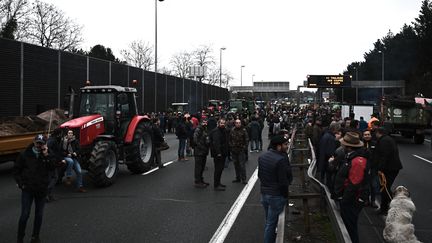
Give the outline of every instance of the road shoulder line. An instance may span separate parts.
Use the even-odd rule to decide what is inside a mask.
[[[413,156],[424,161],[429,163],[432,164],[432,161],[426,159],[420,156],[413,154],[412,153]]]
[[[254,186],[258,178],[258,167],[257,167],[247,183],[238,197],[227,214],[218,228],[209,242],[210,243],[223,243],[226,238],[237,217],[241,210],[243,206]]]

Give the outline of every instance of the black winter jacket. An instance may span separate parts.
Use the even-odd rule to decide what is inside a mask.
[[[214,159],[219,154],[220,154],[224,157],[228,156],[229,149],[228,145],[229,133],[229,129],[217,127],[211,131],[210,134],[210,143],[211,155]]]
[[[288,197],[288,185],[292,182],[293,178],[288,156],[287,154],[273,149],[270,149],[258,158],[258,176],[261,182],[261,194]]]
[[[383,171],[383,170],[390,171],[395,171],[399,170],[403,168],[401,161],[399,157],[399,153],[397,145],[393,138],[387,135],[384,135],[378,139],[376,145],[375,150],[372,156],[375,164],[377,162],[378,170]]]
[[[14,178],[17,184],[22,190],[34,193],[39,196],[46,196],[49,182],[49,176],[48,172],[54,170],[56,165],[55,157],[51,155],[45,156],[41,153],[37,158],[32,149],[34,144],[31,144],[20,154],[15,162],[13,172]]]

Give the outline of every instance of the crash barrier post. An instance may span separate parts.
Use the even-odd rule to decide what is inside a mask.
[[[342,243],[350,243],[352,242],[346,228],[344,223],[340,215],[340,213],[335,202],[332,198],[327,186],[322,183],[315,177],[317,161],[313,146],[309,138],[308,142],[312,157],[309,168],[307,172],[308,176],[312,181],[314,183],[321,187],[322,191],[323,191],[327,206],[327,211],[329,215],[333,230],[335,233],[337,242]]]
[[[289,199],[301,199],[302,203],[304,219],[304,225],[305,233],[310,233],[310,229],[309,200],[312,199],[320,198],[322,194],[314,192],[310,192],[307,185],[306,176],[306,172],[310,165],[307,158],[310,152],[310,150],[308,142],[305,138],[305,134],[298,132],[296,135],[294,143],[297,146],[293,148],[291,152],[295,155],[296,160],[293,155],[293,162],[291,165],[292,168],[299,168],[300,174],[301,192],[289,193]]]

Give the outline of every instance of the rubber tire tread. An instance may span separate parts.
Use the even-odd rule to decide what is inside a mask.
[[[89,175],[93,182],[97,187],[105,187],[109,186],[113,184],[116,178],[118,171],[118,160],[117,161],[114,175],[110,178],[106,177],[105,170],[107,166],[105,159],[106,152],[109,150],[113,150],[116,156],[116,160],[118,157],[118,155],[115,143],[111,141],[98,141],[95,145],[91,153],[89,161],[89,166],[88,171]]]
[[[132,143],[126,149],[126,158],[128,170],[133,173],[136,174],[144,173],[150,170],[154,160],[154,156],[153,135],[151,125],[151,123],[146,122],[142,122],[137,125],[134,135]],[[151,138],[152,145],[152,149],[150,158],[148,162],[146,163],[141,160],[139,148],[140,139],[144,133],[149,133]]]

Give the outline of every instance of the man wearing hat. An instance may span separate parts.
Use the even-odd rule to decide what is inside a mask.
[[[271,144],[269,150],[263,154],[258,159],[258,174],[261,184],[261,202],[265,211],[266,220],[264,236],[264,243],[275,242],[276,236],[275,230],[278,222],[278,216],[283,210],[287,202],[288,192],[288,187],[292,180],[293,179],[288,157],[287,153],[288,147],[288,136],[284,135],[274,135],[271,140]]]
[[[18,233],[18,238],[17,242],[23,242],[26,226],[31,210],[32,202],[35,201],[35,214],[32,238],[30,242],[40,242],[39,235],[42,222],[45,199],[48,192],[49,176],[49,172],[55,169],[56,164],[55,163],[56,159],[48,153],[48,148],[46,144],[46,137],[40,133],[34,139],[33,143],[28,146],[18,157],[14,165],[13,174],[18,187],[22,190],[21,199],[21,215],[19,220]]]
[[[340,143],[344,147],[345,153],[345,160],[341,165],[336,175],[334,188],[336,197],[340,200],[340,213],[351,239],[353,243],[359,243],[358,228],[358,221],[359,215],[363,207],[367,203],[369,196],[369,186],[370,166],[363,149],[363,143],[360,139],[359,134],[355,132],[347,132],[344,137],[340,139]]]

